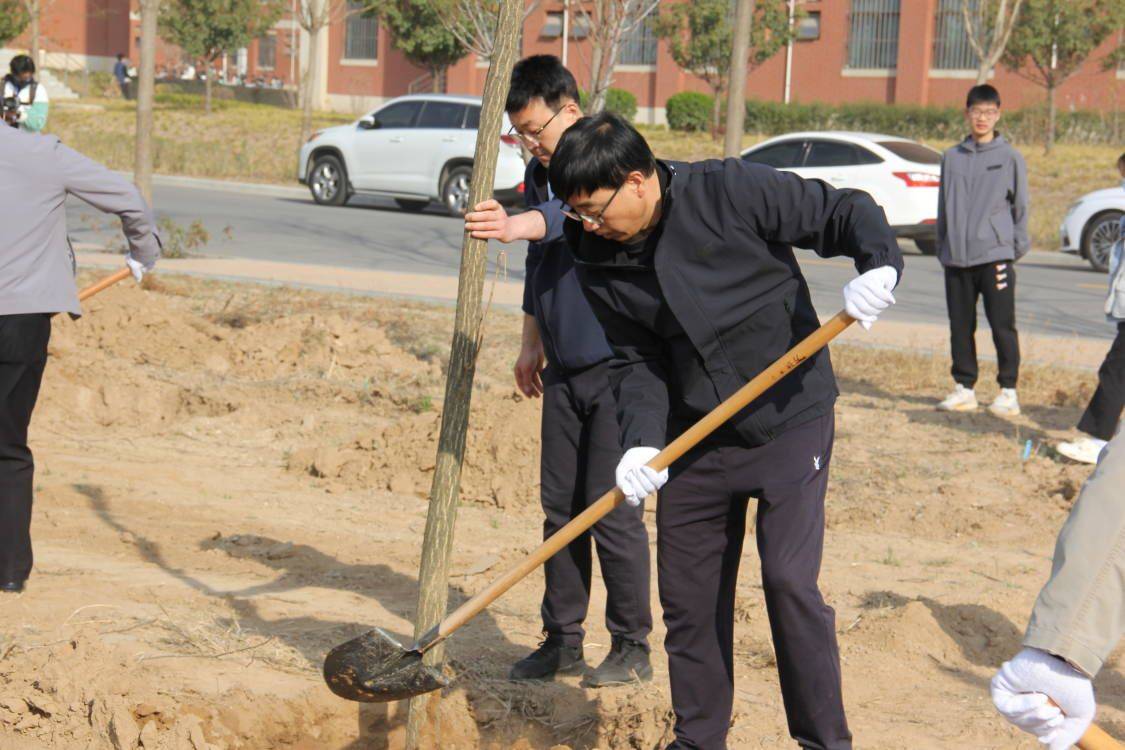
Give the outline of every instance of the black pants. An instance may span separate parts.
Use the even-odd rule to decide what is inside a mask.
[[[30,533],[34,466],[31,452],[27,445],[28,427],[38,394],[47,356],[47,346],[51,329],[50,316],[45,314],[0,316],[0,582],[23,581],[29,576],[33,563]]]
[[[541,499],[545,514],[544,537],[549,537],[615,485],[615,468],[622,454],[614,400],[604,363],[565,377],[548,369],[544,374],[544,399],[542,421]],[[643,521],[643,508],[622,504],[545,564],[546,586],[541,610],[545,631],[568,645],[581,645],[584,635],[583,626],[589,603],[592,569],[591,535],[595,544],[607,593],[606,625],[610,633],[644,643],[652,627],[650,595],[650,559],[648,537]]]
[[[1019,344],[1015,318],[1015,289],[1016,277],[1014,263],[1002,262],[962,268],[945,267],[945,291],[951,331],[952,375],[956,382],[970,389],[974,387],[978,377],[978,369],[975,338],[977,319],[977,298],[982,297],[998,358],[998,381],[1001,388],[1016,388],[1020,359]]]
[[[730,723],[734,685],[733,626],[736,585],[744,535],[748,498],[758,499],[756,536],[762,571],[762,581],[790,734],[802,747],[836,750],[852,748],[844,712],[834,613],[821,596],[818,586],[825,523],[824,504],[834,433],[832,414],[789,430],[764,446],[753,448],[703,446],[672,466],[670,481],[662,490],[657,510],[659,590],[667,629],[665,648],[668,655],[673,705],[676,716],[675,739],[668,750],[723,750]]]
[[[132,99],[130,88],[130,81],[120,81],[119,86],[123,99],[128,100]]]
[[[1114,436],[1125,402],[1125,321],[1118,324],[1117,335],[1098,372],[1098,386],[1078,425],[1079,429],[1097,438],[1108,441]]]

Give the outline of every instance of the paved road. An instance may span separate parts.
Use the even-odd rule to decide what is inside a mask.
[[[416,273],[456,275],[461,247],[460,222],[433,209],[421,214],[403,213],[388,201],[359,198],[344,208],[316,206],[304,193],[282,196],[261,195],[193,187],[158,185],[154,193],[158,212],[184,226],[201,219],[213,239],[202,254]],[[1045,334],[1111,338],[1114,332],[1101,315],[1106,276],[1092,272],[1084,262],[1058,253],[1034,252],[1018,265],[1017,302],[1020,329]],[[946,324],[941,270],[934,259],[919,255],[910,244],[904,244],[908,270],[898,291],[897,320]],[[839,290],[854,272],[848,260],[822,259],[802,251],[799,256],[811,286],[818,310],[823,314],[840,306]],[[71,236],[78,242],[103,244],[116,236],[112,223],[86,205],[76,201],[68,207]],[[507,247],[494,243],[489,254],[493,265],[500,250],[506,249],[510,280],[522,280],[525,253],[519,243]]]

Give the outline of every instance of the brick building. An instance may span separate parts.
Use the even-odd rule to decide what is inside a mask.
[[[837,103],[863,101],[920,104],[959,104],[975,76],[975,64],[961,25],[959,0],[800,0],[799,39],[749,75],[747,96],[764,100]],[[331,24],[317,61],[320,85],[314,95],[318,107],[359,113],[395,96],[431,88],[428,76],[397,53],[387,32],[376,20],[352,14]],[[116,51],[137,59],[139,17],[127,0],[53,0],[43,18],[45,64],[50,67],[109,69]],[[623,48],[613,84],[637,95],[640,121],[663,122],[666,98],[681,90],[707,90],[702,81],[679,69],[646,25],[632,33]],[[293,83],[305,65],[309,40],[287,13],[268,35],[228,57],[227,70]],[[588,80],[589,45],[572,9],[565,21],[570,33],[563,41],[564,0],[542,0],[524,22],[522,54],[549,53],[564,55],[581,83]],[[1111,39],[1057,92],[1059,108],[1116,110],[1125,94],[1125,70],[1103,71],[1099,60],[1119,40]],[[1041,102],[1043,90],[1005,69],[996,70],[992,79],[1010,108]],[[447,72],[446,88],[448,92],[480,93],[487,66],[470,54]],[[178,62],[178,50],[162,44],[160,63]],[[16,40],[9,48],[26,47],[26,40]]]

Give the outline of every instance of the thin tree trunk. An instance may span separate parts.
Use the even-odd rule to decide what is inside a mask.
[[[711,131],[712,140],[718,141],[719,137],[721,118],[722,88],[715,88],[713,96],[713,107]]]
[[[978,66],[976,82],[977,85],[983,84],[987,82],[989,71],[990,73],[991,66],[987,60],[983,60],[979,62]]]
[[[312,133],[312,103],[314,92],[318,86],[317,61],[319,54],[319,47],[321,27],[317,26],[308,30],[309,41],[308,48],[308,63],[302,77],[302,86],[303,90],[302,105],[301,130],[299,143],[304,144]]]
[[[134,180],[147,202],[152,203],[152,183],[153,161],[152,145],[154,90],[155,86],[155,63],[157,24],[160,0],[140,0],[141,26],[140,56],[138,65]]]
[[[727,103],[727,116],[724,149],[724,157],[736,157],[740,154],[745,121],[745,92],[748,69],[748,53],[754,0],[738,0],[733,34]]]
[[[30,55],[37,68],[40,66],[41,30],[40,22],[41,6],[40,0],[34,0],[27,4],[30,16],[29,34],[30,36]]]
[[[488,241],[474,239],[464,233],[457,305],[437,452],[419,574],[420,593],[415,626],[416,638],[430,630],[444,617],[449,599],[448,579],[462,467],[482,318],[482,303]],[[495,46],[484,88],[481,121],[477,134],[470,206],[492,196],[503,111],[517,52],[518,33],[524,5],[523,0],[503,0],[499,10]],[[431,723],[430,733],[440,730],[433,721],[440,694],[427,694],[413,699],[410,704],[406,738],[406,750],[444,746],[440,736],[423,737],[424,724]],[[443,648],[440,644],[424,654],[424,664],[441,665],[443,658]]]
[[[205,113],[209,115],[212,111],[212,92],[213,64],[210,58],[206,60],[205,67]]]
[[[1054,145],[1056,130],[1056,87],[1054,83],[1049,83],[1047,88],[1048,108],[1048,120],[1045,144],[1045,154],[1050,154]]]

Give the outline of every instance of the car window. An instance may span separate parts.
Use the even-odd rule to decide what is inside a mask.
[[[941,164],[941,153],[927,146],[911,141],[884,141],[877,144],[899,157],[907,161],[923,164]]]
[[[804,154],[805,144],[801,139],[777,143],[748,153],[742,157],[745,161],[762,164],[776,168],[795,168],[801,166]]]
[[[881,159],[871,152],[855,145],[838,141],[820,140],[812,140],[810,144],[809,152],[804,167],[820,167],[854,166],[864,164],[878,163]]]
[[[379,124],[381,128],[409,128],[413,125],[422,103],[418,101],[408,101],[392,104],[375,113],[374,118]]]
[[[465,104],[455,102],[433,101],[426,101],[416,127],[421,128],[432,128],[455,129],[460,128],[465,115]]]
[[[468,106],[468,107],[463,127],[466,129],[478,129],[481,115],[481,107],[477,106]]]

